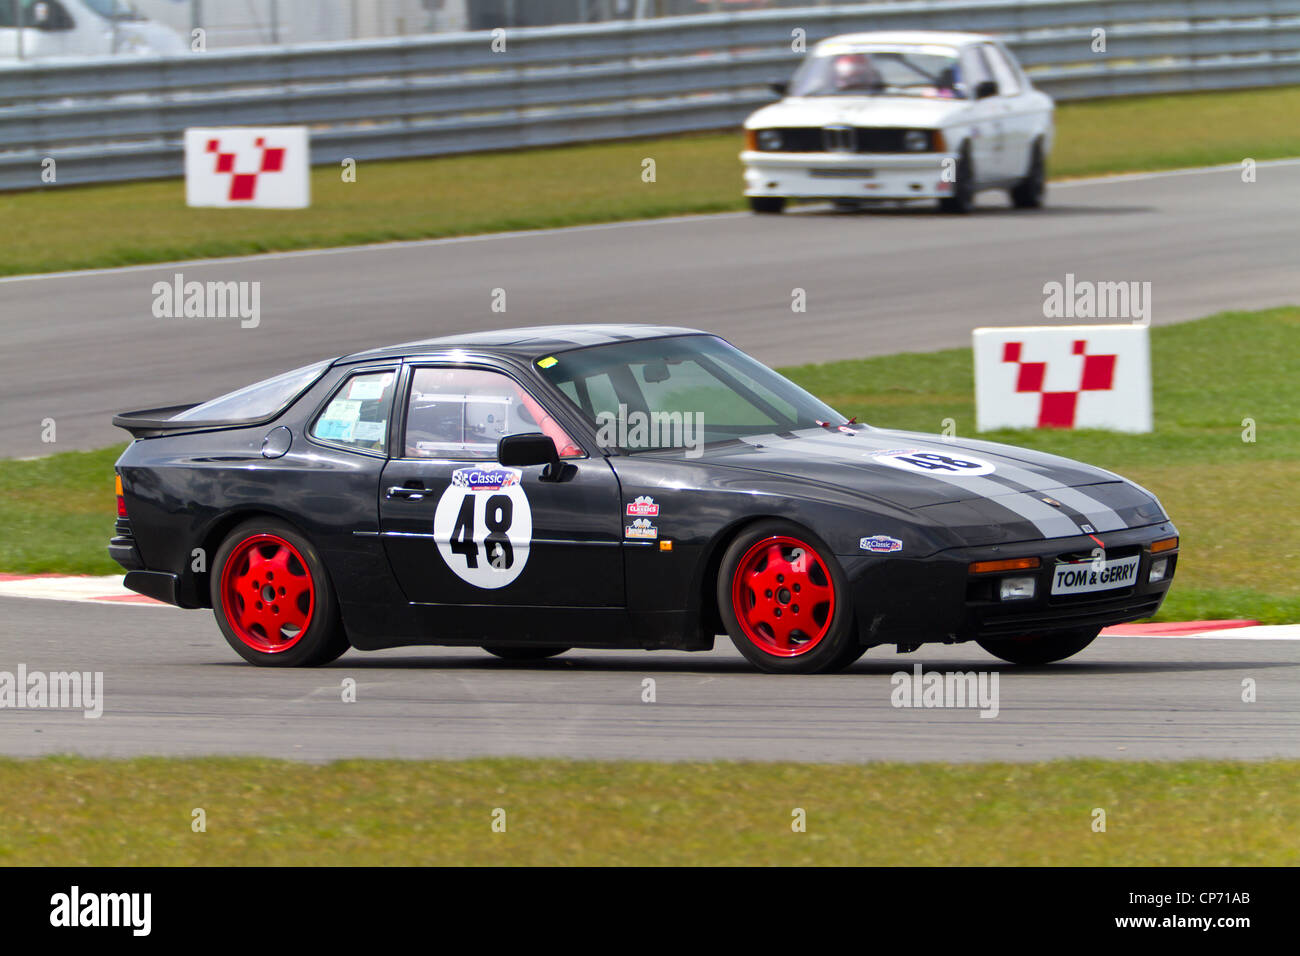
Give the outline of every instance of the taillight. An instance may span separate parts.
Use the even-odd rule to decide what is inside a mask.
[[[117,516],[120,518],[128,518],[125,504],[122,480],[120,475],[115,475],[115,485]]]

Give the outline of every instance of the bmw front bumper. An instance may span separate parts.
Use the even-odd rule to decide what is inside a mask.
[[[745,196],[750,197],[770,197],[869,201],[882,200],[935,199],[952,195],[953,183],[944,180],[945,160],[957,160],[948,153],[780,153],[746,150],[739,155],[744,167]]]

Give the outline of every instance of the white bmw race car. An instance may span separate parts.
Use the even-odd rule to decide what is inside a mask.
[[[1035,89],[1007,48],[996,38],[978,34],[916,31],[848,34],[817,43],[788,84],[773,84],[783,99],[752,114],[745,123],[745,193],[755,213],[780,213],[788,199],[825,199],[847,207],[882,201],[937,199],[944,210],[963,213],[970,210],[977,191],[1006,188],[1014,205],[1025,209],[1043,204],[1046,161],[1053,142],[1053,99]]]

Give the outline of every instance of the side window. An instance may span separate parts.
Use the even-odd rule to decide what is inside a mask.
[[[347,446],[355,449],[382,453],[386,453],[388,423],[397,373],[390,371],[357,373],[347,378],[334,393],[311,427],[310,435],[317,439]]]
[[[498,440],[508,435],[540,431],[553,439],[562,457],[581,457],[584,453],[540,404],[505,374],[481,369],[424,367],[416,369],[413,375],[406,420],[405,456],[409,458],[442,458],[464,460],[495,460]]]
[[[985,44],[981,48],[984,52],[991,67],[995,78],[998,82],[1000,95],[1008,96],[1015,95],[1021,92],[1019,81],[1015,71],[1007,61],[1002,51],[996,46],[992,44]]]
[[[965,92],[968,97],[973,99],[980,84],[985,81],[995,79],[986,61],[980,46],[970,46],[964,51],[962,59],[965,79]]]

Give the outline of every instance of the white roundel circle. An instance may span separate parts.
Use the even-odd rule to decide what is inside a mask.
[[[939,478],[980,476],[992,474],[995,470],[994,464],[958,451],[919,449],[895,449],[873,455],[873,459],[879,463],[904,470]]]
[[[434,536],[441,556],[453,573],[476,588],[495,589],[509,585],[518,577],[527,562],[532,533],[531,507],[521,483],[521,472],[494,465],[456,469],[452,475],[452,481],[439,500],[434,517]]]

